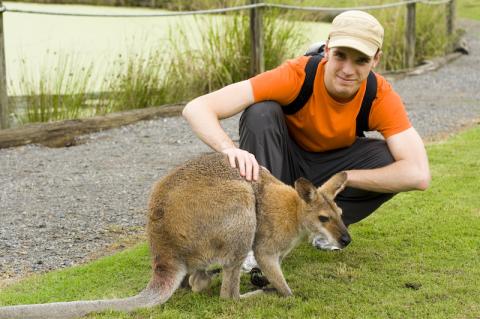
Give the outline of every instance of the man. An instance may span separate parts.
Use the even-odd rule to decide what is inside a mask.
[[[286,106],[298,96],[306,76],[305,68],[310,57],[304,56],[286,62],[277,68],[195,99],[186,105],[183,114],[196,134],[214,150],[227,154],[232,167],[238,167],[240,174],[248,180],[257,180],[260,165],[264,166],[285,183],[291,184],[302,175],[318,186],[335,173],[343,170],[347,172],[347,187],[336,199],[338,205],[342,208],[344,221],[347,226],[365,218],[396,193],[411,190],[426,190],[430,181],[428,160],[422,140],[410,123],[401,99],[382,76],[372,73],[376,81],[376,90],[370,111],[367,115],[369,129],[383,134],[384,140],[356,136],[356,119],[366,93],[367,79],[371,71],[380,61],[384,30],[380,23],[370,14],[360,11],[346,11],[337,16],[333,21],[325,49],[325,55],[316,70],[312,95],[301,108],[292,114],[286,114]],[[219,119],[230,117],[244,110],[240,122],[240,147],[236,146],[219,125]]]

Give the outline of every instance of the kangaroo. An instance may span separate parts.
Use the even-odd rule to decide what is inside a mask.
[[[223,268],[220,298],[240,298],[263,292],[262,289],[240,296],[240,275],[241,265],[252,248],[258,264],[271,284],[281,296],[290,296],[292,292],[284,278],[280,265],[282,260],[304,235],[321,235],[329,240],[332,245],[342,248],[349,244],[351,239],[341,217],[341,209],[334,203],[334,198],[346,185],[346,173],[342,172],[335,175],[319,188],[303,178],[296,180],[294,188],[283,183],[262,168],[258,182],[249,182],[241,177],[237,169],[231,167],[226,156],[217,152],[196,158],[175,169],[154,185],[149,198],[147,232],[152,258],[152,277],[147,287],[136,296],[121,299],[62,302],[45,304],[9,306],[0,308],[0,318],[74,318],[93,312],[108,310],[127,311],[159,305],[167,301],[180,285],[185,276],[189,275],[189,283],[195,293],[209,286],[212,274],[205,270],[212,264],[220,264]]]

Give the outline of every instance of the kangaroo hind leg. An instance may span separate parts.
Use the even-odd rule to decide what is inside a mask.
[[[240,296],[240,282],[241,260],[238,264],[232,265],[224,266],[223,271],[222,283],[220,295],[221,298],[230,299],[238,299]]]

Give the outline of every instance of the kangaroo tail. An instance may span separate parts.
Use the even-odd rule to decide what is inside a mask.
[[[167,277],[162,278],[154,275],[148,286],[136,296],[118,299],[82,301],[61,302],[42,304],[23,305],[0,307],[0,319],[15,319],[19,318],[26,319],[38,319],[45,318],[60,319],[75,318],[80,317],[92,312],[98,312],[107,310],[124,311],[132,311],[136,309],[156,306],[162,304],[167,301],[179,286],[183,278],[186,274],[186,270],[179,270]]]

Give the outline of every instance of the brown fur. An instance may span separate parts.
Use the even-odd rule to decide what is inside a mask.
[[[190,274],[189,282],[193,291],[200,291],[209,285],[211,276],[206,270],[209,265],[216,263],[223,265],[223,277],[220,295],[224,298],[239,298],[240,268],[247,254],[252,248],[261,269],[275,289],[283,296],[290,296],[291,292],[280,268],[281,261],[304,234],[321,235],[328,237],[332,243],[340,247],[346,245],[351,240],[340,216],[341,212],[332,199],[345,187],[346,173],[339,173],[318,189],[305,179],[299,179],[293,188],[280,182],[265,170],[261,171],[259,182],[249,183],[239,175],[238,170],[231,168],[225,155],[216,153],[202,156],[186,163],[173,171],[154,185],[150,198],[147,230],[152,256],[152,278],[146,289],[137,296],[123,299],[91,301],[79,301],[38,305],[25,305],[0,308],[0,318],[74,318],[90,312],[109,309],[127,311],[164,303],[178,287],[186,274]]]

